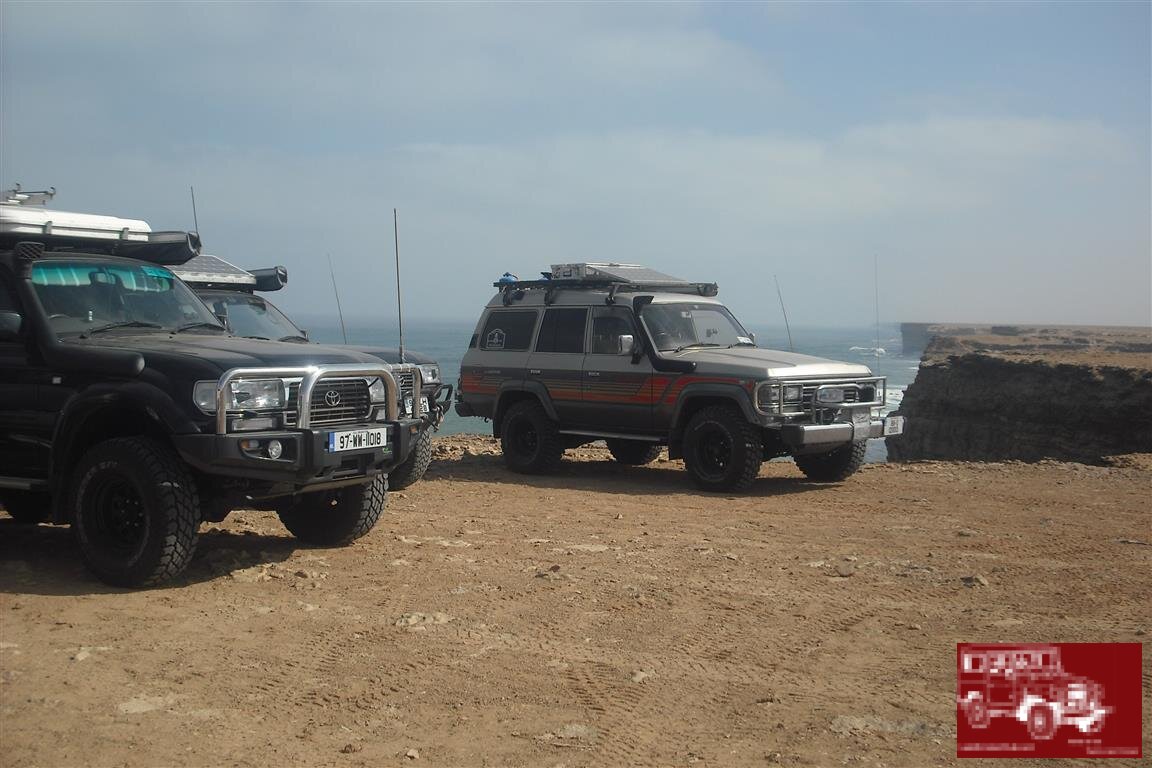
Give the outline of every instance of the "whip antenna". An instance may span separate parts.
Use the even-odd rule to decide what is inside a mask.
[[[398,218],[397,209],[394,207],[394,235],[396,278],[397,306],[398,318],[399,342],[399,350],[400,364],[405,362],[403,335],[403,326],[401,292],[399,248],[398,243]]]
[[[334,274],[334,270],[330,254],[327,254],[333,288],[336,300],[344,344],[348,344],[345,322],[343,317],[340,299],[336,281]]]
[[[794,352],[794,348],[788,319],[778,279],[776,275],[774,275],[774,279],[787,333],[790,352]]]
[[[880,325],[879,302],[878,269],[878,256],[874,253],[874,287],[875,295],[874,299],[875,307],[875,346],[874,353],[878,364],[880,353]]]
[[[197,213],[196,203],[194,191],[194,187],[190,186],[191,201],[194,220],[194,228],[197,234],[199,234],[198,218]]]

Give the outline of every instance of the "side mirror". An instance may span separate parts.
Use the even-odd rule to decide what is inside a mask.
[[[755,345],[756,341],[756,337],[755,333],[749,332],[749,337]]]
[[[635,340],[633,335],[627,334],[617,336],[617,355],[630,355],[634,353],[635,349]]]
[[[23,318],[19,313],[8,311],[0,311],[0,341],[18,341],[20,332],[23,324]]]
[[[299,330],[302,337],[307,340],[310,340],[309,333],[307,329],[297,329]]]

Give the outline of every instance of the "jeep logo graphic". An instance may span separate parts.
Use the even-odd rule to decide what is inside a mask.
[[[326,404],[331,407],[334,407],[339,405],[341,401],[341,396],[339,392],[334,390],[330,390],[325,393],[324,399]]]
[[[1141,754],[1141,647],[1139,643],[964,644],[957,645],[957,756],[967,757],[1137,757]]]

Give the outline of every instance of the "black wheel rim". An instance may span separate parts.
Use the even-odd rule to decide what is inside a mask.
[[[697,434],[697,443],[696,454],[701,472],[710,477],[719,477],[724,475],[731,462],[732,442],[726,431],[711,425],[705,425]]]
[[[85,534],[97,551],[121,560],[130,560],[142,547],[147,535],[147,519],[143,500],[139,492],[133,484],[121,477],[106,477],[86,496],[82,506]]]
[[[510,441],[514,451],[518,456],[530,457],[536,454],[539,444],[539,436],[533,425],[525,420],[517,419],[511,425]]]

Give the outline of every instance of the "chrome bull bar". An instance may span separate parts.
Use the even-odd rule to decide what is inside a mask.
[[[339,364],[299,367],[234,368],[227,371],[221,376],[216,385],[216,433],[222,435],[227,433],[228,415],[226,399],[230,385],[236,381],[266,378],[301,378],[298,395],[296,429],[306,429],[310,427],[312,393],[317,383],[326,378],[371,377],[379,378],[385,386],[386,397],[384,405],[387,421],[399,420],[400,404],[400,388],[389,364]],[[419,368],[413,367],[414,392],[418,393],[423,383]],[[413,418],[418,419],[422,413],[419,397],[413,397]]]

